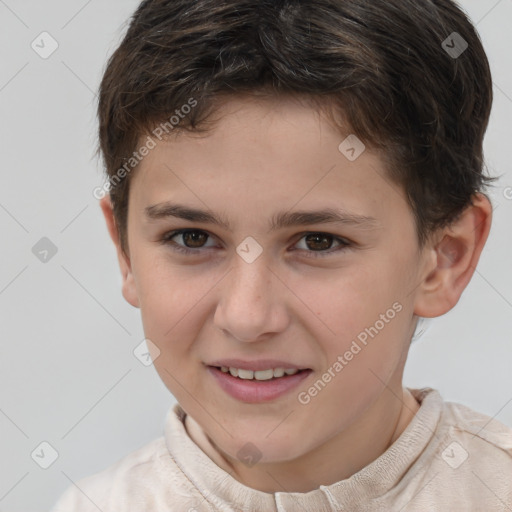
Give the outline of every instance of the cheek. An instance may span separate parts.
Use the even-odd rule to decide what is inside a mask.
[[[171,264],[164,258],[156,258],[147,256],[146,258],[142,257],[137,261],[137,266],[134,270],[137,276],[137,291],[139,296],[142,321],[146,337],[150,339],[163,351],[179,349],[178,339],[185,340],[194,334],[189,331],[189,335],[184,337],[185,328],[191,329],[190,318],[197,314],[197,305],[208,290],[208,280],[204,280],[192,275],[190,271]]]
[[[337,269],[324,277],[323,282],[318,279],[306,278],[296,283],[297,296],[311,309],[303,319],[312,318],[312,311],[316,318],[315,322],[308,321],[310,329],[314,326],[315,333],[323,332],[323,336],[334,347],[342,348],[353,339],[361,334],[360,338],[364,343],[365,329],[377,324],[378,331],[389,330],[388,326],[399,316],[397,310],[401,306],[394,304],[401,301],[401,294],[393,288],[394,277],[383,279],[386,273],[376,268],[372,274],[365,269],[358,269],[354,266],[349,269]],[[385,323],[380,319],[383,314]],[[294,289],[293,285],[289,288]]]
[[[164,329],[159,336],[168,331],[198,303],[211,287],[212,276],[205,272],[201,274],[197,267],[177,264],[167,257],[164,249],[153,249],[141,250],[134,264],[134,271],[136,275],[137,291],[141,301],[141,310],[143,318],[150,319],[155,326]]]
[[[137,286],[141,302],[140,310],[145,337],[157,346],[160,355],[153,363],[160,376],[175,396],[180,397],[180,386],[175,381],[193,383],[197,381],[196,373],[200,367],[200,357],[194,353],[198,348],[196,341],[201,338],[201,332],[212,313],[211,295],[223,274],[206,268],[202,270],[198,266],[173,264],[164,254],[157,257],[148,254],[146,259],[141,257],[138,262],[138,279]]]
[[[331,394],[334,401],[341,401],[349,409],[353,406],[355,398],[359,393],[362,404],[372,393],[380,391],[383,385],[379,378],[386,382],[394,372],[402,356],[406,342],[408,323],[407,307],[400,293],[393,286],[393,277],[384,282],[383,277],[388,274],[377,272],[373,274],[357,270],[345,275],[341,275],[324,286],[321,292],[318,283],[309,285],[306,280],[301,289],[315,307],[314,311],[318,318],[308,321],[307,329],[314,333],[316,342],[321,346],[325,356],[325,368],[321,369],[319,377],[329,381],[324,388],[321,382],[318,387],[325,390],[321,393]]]
[[[390,308],[387,319],[389,323],[372,321],[365,325],[352,327],[354,335],[342,332],[335,338],[329,336],[329,345],[325,344],[327,359],[326,366],[319,370],[316,380],[308,383],[308,387],[302,388],[298,407],[301,412],[303,430],[313,432],[318,428],[317,421],[321,416],[324,427],[332,433],[347,427],[375,401],[387,386],[391,384],[403,358],[404,344],[404,322],[399,316],[405,312],[403,308],[399,313]],[[347,323],[358,321],[347,317]]]

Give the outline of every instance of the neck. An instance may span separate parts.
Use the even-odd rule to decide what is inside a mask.
[[[413,418],[419,408],[419,404],[409,391],[400,386],[397,390],[386,388],[375,402],[348,428],[337,434],[312,452],[307,453],[292,461],[258,464],[250,468],[221,452],[210,438],[210,442],[224,462],[223,468],[241,483],[254,489],[269,493],[280,492],[300,492],[305,493],[318,488],[321,485],[329,485],[348,478],[372,462],[385,452],[399,437]]]

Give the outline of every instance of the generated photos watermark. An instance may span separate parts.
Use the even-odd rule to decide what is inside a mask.
[[[395,302],[384,314],[380,314],[379,319],[372,326],[368,327],[361,331],[353,341],[349,349],[342,355],[338,355],[337,359],[307,391],[302,391],[298,394],[297,398],[300,404],[305,405],[309,404],[314,397],[325,388],[327,384],[349,364],[349,362],[367,346],[369,341],[368,336],[372,339],[380,333],[384,328],[403,308],[402,304]]]
[[[93,196],[99,200],[106,196],[106,194],[120,183],[152,150],[156,147],[157,143],[154,138],[148,135],[144,144],[138,148],[122,167],[118,169],[114,175],[109,177],[105,183],[101,186],[97,187],[93,190]],[[175,109],[175,115],[172,116],[164,123],[159,124],[156,128],[152,130],[152,134],[161,142],[164,136],[170,134],[185,116],[191,112],[194,107],[198,104],[197,100],[191,97],[186,104],[182,105],[180,109]]]

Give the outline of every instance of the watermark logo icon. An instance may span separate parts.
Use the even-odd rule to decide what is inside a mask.
[[[37,446],[31,454],[32,459],[43,469],[47,469],[58,459],[59,455],[57,451],[53,447],[50,443],[44,441]]]
[[[249,467],[251,467],[259,461],[262,457],[262,452],[252,443],[248,441],[237,453],[237,457],[241,462]]]
[[[363,142],[355,135],[351,134],[338,146],[338,150],[350,161],[354,161],[364,152],[366,148]]]
[[[249,236],[244,239],[242,243],[237,246],[236,251],[242,259],[248,263],[252,263],[260,256],[263,251],[262,247],[254,238]]]
[[[160,349],[149,339],[145,338],[133,351],[134,356],[145,366],[151,366],[154,362],[160,355]]]
[[[464,461],[469,457],[468,453],[458,442],[454,441],[449,445],[445,448],[441,455],[444,461],[452,468],[456,469],[462,465]]]
[[[442,47],[451,58],[456,59],[465,52],[468,47],[467,41],[457,32],[452,32],[442,43]]]
[[[42,237],[32,248],[32,253],[43,263],[49,262],[58,251],[57,247],[51,240],[46,237]]]
[[[43,59],[47,59],[58,49],[59,45],[57,41],[47,31],[43,31],[33,40],[31,44],[31,48]]]

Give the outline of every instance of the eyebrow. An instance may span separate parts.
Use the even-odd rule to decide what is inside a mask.
[[[326,208],[326,209],[311,211],[284,211],[276,213],[271,219],[269,226],[269,231],[274,231],[280,229],[294,226],[315,224],[332,223],[338,223],[344,225],[357,227],[370,230],[380,228],[380,222],[373,217],[355,214],[339,209]],[[157,220],[169,218],[177,218],[195,222],[207,223],[217,225],[231,232],[232,230],[230,225],[226,218],[207,211],[169,202],[165,202],[146,207],[144,210],[146,217],[152,220]]]

